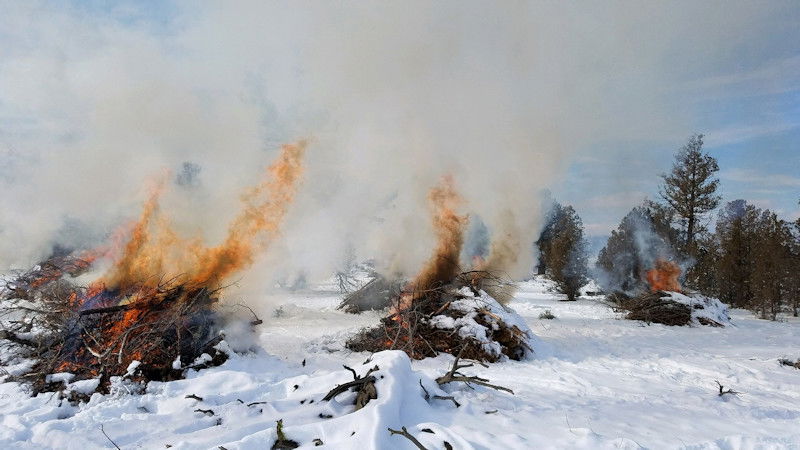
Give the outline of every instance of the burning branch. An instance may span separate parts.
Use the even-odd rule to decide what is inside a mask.
[[[151,187],[140,218],[127,229],[127,240],[119,247],[113,266],[101,279],[86,288],[77,287],[64,278],[65,274],[76,275],[86,270],[100,254],[115,254],[113,250],[98,250],[75,257],[69,255],[54,257],[5,286],[0,296],[4,301],[0,314],[13,314],[18,323],[0,334],[0,340],[17,346],[19,357],[32,357],[38,361],[34,370],[24,377],[35,380],[34,391],[60,389],[46,381],[45,374],[70,371],[80,379],[100,377],[100,389],[107,389],[111,375],[131,375],[127,368],[138,360],[138,381],[178,379],[185,369],[202,367],[223,362],[228,356],[213,347],[222,339],[218,327],[219,317],[214,307],[223,288],[222,281],[251,264],[258,253],[266,249],[277,234],[295,194],[301,175],[305,143],[301,143],[284,146],[277,160],[267,168],[265,180],[242,195],[243,209],[230,225],[226,239],[216,247],[204,247],[198,239],[183,239],[175,232],[159,207],[159,200],[166,187],[165,177]],[[182,358],[196,363],[173,369],[173,361]],[[30,340],[22,334],[36,328],[38,334]],[[199,358],[206,353],[214,355],[211,360]],[[255,315],[252,324],[261,323]]]
[[[164,190],[164,180],[152,187],[139,220],[133,225],[127,242],[111,270],[101,281],[101,286],[107,290],[126,289],[139,284],[152,285],[154,276],[183,274],[185,285],[197,288],[215,286],[235,273],[252,264],[257,254],[267,248],[278,231],[296,192],[302,172],[301,162],[306,146],[304,142],[284,146],[277,161],[267,168],[265,180],[242,195],[243,209],[229,226],[227,237],[220,246],[204,247],[198,238],[183,239],[172,229],[169,220],[160,213],[159,200]]]
[[[681,292],[682,290],[679,280],[682,271],[678,265],[672,261],[661,259],[657,259],[653,268],[647,271],[646,276],[648,282],[650,286],[651,292],[666,291]]]

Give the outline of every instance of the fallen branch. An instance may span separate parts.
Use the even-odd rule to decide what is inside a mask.
[[[102,423],[100,426],[102,434],[114,445],[114,446],[117,450],[121,450],[121,448],[108,436],[104,430],[103,425]]]
[[[793,367],[797,369],[800,369],[800,359],[799,359],[795,362],[792,361],[788,359],[782,358],[783,359],[779,359],[779,363],[786,366]]]
[[[724,386],[720,384],[716,379],[715,381],[716,383],[719,387],[719,394],[717,394],[721,397],[725,395],[726,394],[737,395],[741,393],[730,389],[724,390]]]
[[[412,435],[408,431],[404,425],[400,430],[395,430],[387,428],[391,435],[400,435],[406,438],[412,442],[418,449],[423,450],[429,450],[424,446]]]
[[[513,390],[505,387],[488,383],[488,379],[475,376],[467,376],[458,371],[465,368],[473,367],[475,365],[471,363],[465,364],[459,364],[461,351],[459,355],[455,357],[451,369],[444,375],[436,379],[436,382],[440,385],[442,385],[453,382],[463,382],[468,385],[473,384],[479,385],[497,390],[508,392],[514,394]]]
[[[350,389],[357,393],[355,403],[355,411],[359,410],[371,400],[377,398],[377,391],[374,384],[377,380],[371,374],[380,368],[376,365],[367,372],[363,377],[359,377],[353,369],[346,366],[342,366],[353,374],[354,380],[337,386],[330,390],[322,400],[328,401],[334,398],[338,395],[345,392]]]
[[[449,396],[433,395],[432,397],[422,383],[420,378],[419,383],[425,394],[424,397],[426,401],[429,401],[431,398],[439,400],[451,400],[457,408],[460,407],[460,403],[456,401],[453,396]]]
[[[239,306],[248,309],[249,311],[253,316],[253,320],[249,321],[251,326],[255,326],[263,324],[263,320],[260,319],[253,310],[253,309],[246,305],[242,304],[236,304],[233,306]]]

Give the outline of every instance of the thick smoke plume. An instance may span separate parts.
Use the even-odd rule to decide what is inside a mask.
[[[437,240],[433,254],[422,270],[414,279],[411,284],[412,290],[422,291],[444,285],[453,281],[460,271],[460,255],[464,240],[464,233],[468,217],[457,213],[457,209],[462,200],[456,191],[451,177],[444,177],[439,184],[430,190],[429,199],[433,225]]]
[[[480,215],[493,236],[490,266],[513,277],[528,275],[534,263],[530,245],[540,231],[540,191],[554,184],[574,157],[591,143],[651,140],[685,135],[692,113],[690,105],[677,105],[669,89],[710,71],[737,38],[764,31],[748,25],[776,11],[751,2],[719,13],[715,3],[582,4],[532,2],[426,1],[396,2],[241,2],[233,9],[227,3],[176,1],[173,6],[149,10],[146,2],[117,7],[80,6],[80,2],[42,3],[32,1],[7,4],[0,18],[0,162],[0,266],[30,265],[50,253],[54,245],[86,248],[107,240],[109,231],[137,216],[150,193],[139,190],[145,180],[162,169],[192,168],[176,187],[167,179],[146,228],[152,228],[169,213],[169,227],[179,236],[200,236],[201,242],[226,242],[239,205],[229,200],[258,179],[258,168],[281,143],[312,136],[313,156],[306,161],[304,183],[266,260],[251,270],[252,290],[303,274],[310,280],[328,276],[351,248],[359,259],[376,258],[382,271],[416,275],[436,246],[436,231],[427,221],[426,192],[444,174],[451,174],[465,202],[464,213]],[[200,243],[187,243],[221,264],[207,269],[224,273],[240,259],[223,251],[211,255]],[[190,271],[195,277],[208,278],[211,273]],[[165,256],[164,265],[185,256]]]

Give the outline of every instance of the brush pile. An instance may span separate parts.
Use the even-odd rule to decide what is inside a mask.
[[[392,299],[398,296],[402,290],[403,282],[390,280],[375,272],[372,279],[360,288],[346,295],[342,301],[336,308],[348,313],[355,314],[370,310],[381,310],[392,306]]]
[[[216,304],[225,281],[251,266],[259,254],[267,250],[275,238],[294,198],[303,170],[305,141],[283,146],[276,160],[267,167],[261,180],[243,191],[241,209],[232,219],[223,240],[216,245],[207,245],[201,237],[181,235],[173,226],[173,221],[159,201],[169,187],[165,175],[151,181],[140,217],[116,231],[110,242],[92,252],[113,264],[86,289],[67,277],[88,269],[94,258],[52,259],[9,282],[0,294],[1,345],[12,347],[10,352],[2,352],[5,366],[27,360],[29,367],[13,372],[31,383],[35,392],[62,389],[67,382],[81,383],[81,391],[107,391],[115,378],[142,382],[180,378],[187,369],[219,364],[227,358],[219,327],[221,320]]]
[[[182,378],[187,369],[219,365],[227,359],[218,326],[220,319],[214,307],[218,292],[192,286],[177,279],[157,283],[110,290],[98,285],[87,288],[79,287],[69,276],[88,269],[92,262],[73,257],[60,257],[51,259],[7,282],[0,295],[0,345],[3,349],[3,365],[10,366],[16,364],[15,379],[29,383],[35,392],[68,390],[74,396],[87,395],[93,391],[108,392],[116,376],[135,382],[160,381]]]
[[[489,362],[495,362],[506,358],[520,360],[532,354],[532,334],[522,318],[489,295],[481,286],[504,282],[480,270],[459,274],[452,283],[422,290],[411,291],[407,289],[397,294],[392,300],[391,314],[381,319],[379,326],[363,330],[348,340],[346,345],[350,350],[373,352],[385,350],[402,350],[415,360],[435,356],[440,353],[459,354],[464,358]]]
[[[688,295],[678,292],[656,291],[633,296],[618,292],[610,295],[609,299],[617,310],[625,312],[625,318],[631,320],[638,320],[650,323],[658,323],[671,326],[704,325],[718,327],[722,327],[731,322],[728,313],[728,307],[717,299],[696,294]]]

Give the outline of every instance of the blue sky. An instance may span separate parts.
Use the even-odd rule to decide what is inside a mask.
[[[653,199],[658,197],[659,174],[670,170],[674,154],[694,132],[705,134],[705,150],[718,160],[720,170],[718,174],[723,202],[741,198],[777,212],[784,218],[794,220],[800,217],[800,76],[800,27],[793,29],[776,30],[776,35],[762,52],[742,52],[731,56],[731,66],[718,69],[721,73],[689,81],[684,88],[676,89],[676,101],[691,104],[692,114],[683,136],[648,142],[622,142],[591,146],[584,150],[585,156],[570,166],[569,173],[554,191],[563,202],[574,204],[586,223],[590,236],[605,235],[636,202],[645,197]]]

